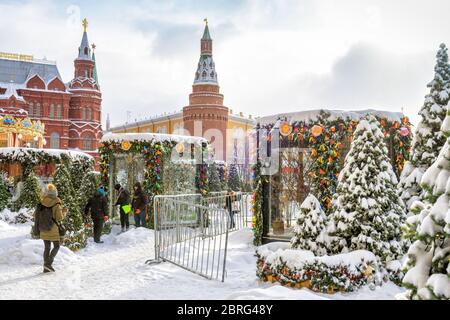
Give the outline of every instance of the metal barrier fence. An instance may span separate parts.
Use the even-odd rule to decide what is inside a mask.
[[[155,245],[155,259],[147,261],[147,263],[166,261],[209,279],[214,279],[224,281],[226,273],[226,260],[228,240],[228,232],[247,227],[251,221],[249,214],[249,206],[250,194],[244,193],[235,193],[231,199],[231,214],[230,209],[230,202],[226,200],[228,196],[224,194],[211,194],[205,197],[198,194],[176,195],[163,195],[154,197]]]

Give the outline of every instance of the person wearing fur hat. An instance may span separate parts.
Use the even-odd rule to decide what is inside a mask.
[[[60,237],[58,225],[64,218],[68,210],[63,208],[62,202],[58,195],[56,187],[52,184],[48,184],[45,188],[40,200],[40,210],[36,210],[35,214],[35,221],[39,219],[36,215],[44,214],[43,213],[45,209],[51,210],[53,223],[48,231],[40,230],[39,236],[44,242],[44,273],[55,271],[52,264],[60,248]],[[51,245],[53,242],[53,249],[51,249]]]
[[[85,207],[84,214],[88,216],[89,212],[90,212],[93,223],[94,239],[95,243],[103,243],[100,238],[102,234],[104,223],[109,219],[107,202],[106,195],[105,191],[103,187],[99,187],[93,196],[89,199],[87,204]]]

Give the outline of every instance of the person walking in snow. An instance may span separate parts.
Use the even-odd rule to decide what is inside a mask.
[[[44,241],[44,251],[43,255],[44,261],[43,272],[46,273],[55,271],[52,265],[60,247],[60,238],[59,225],[64,218],[67,212],[66,208],[63,209],[62,201],[58,196],[56,187],[52,184],[48,184],[46,187],[40,200],[40,204],[35,212],[34,218],[36,231],[34,232],[39,234],[39,238]],[[51,245],[53,242],[53,249],[51,249]]]
[[[141,227],[146,227],[146,212],[147,198],[142,189],[141,183],[137,182],[136,182],[134,186],[134,193],[132,201],[132,209],[134,213],[135,224],[137,228],[138,227],[143,226]]]
[[[99,187],[92,197],[89,199],[84,211],[86,217],[90,212],[93,223],[94,241],[96,243],[102,243],[101,238],[102,233],[104,224],[109,218],[108,212],[106,195],[105,191],[103,187]]]
[[[120,210],[121,231],[124,232],[124,231],[129,229],[129,212],[131,211],[130,198],[129,192],[119,184],[115,184],[115,190],[116,190],[118,194],[117,199],[115,206],[119,206]]]
[[[230,229],[235,228],[234,213],[232,206],[233,202],[234,200],[235,202],[235,197],[232,190],[230,189],[229,188],[226,197],[226,209],[228,210],[230,218]]]

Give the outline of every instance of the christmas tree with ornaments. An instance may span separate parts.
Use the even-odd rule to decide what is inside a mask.
[[[400,225],[405,220],[405,208],[396,191],[397,179],[388,156],[388,150],[384,140],[384,136],[375,117],[371,115],[360,121],[355,130],[350,150],[345,159],[344,166],[339,176],[336,194],[333,200],[333,210],[329,217],[328,232],[331,236],[328,248],[334,254],[362,249],[373,252],[383,263],[388,264],[402,257],[404,250],[404,243],[401,237]]]

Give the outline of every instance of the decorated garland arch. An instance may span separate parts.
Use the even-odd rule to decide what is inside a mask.
[[[115,155],[124,154],[132,156],[135,155],[141,155],[144,159],[145,173],[143,183],[143,189],[151,197],[164,193],[163,177],[164,173],[164,162],[169,161],[174,149],[180,155],[189,151],[192,156],[196,148],[201,151],[202,157],[207,149],[207,141],[203,138],[165,134],[146,133],[140,134],[128,133],[130,134],[108,134],[103,137],[99,146],[100,160],[100,171],[102,178],[102,184],[106,186],[108,184],[112,160]],[[208,179],[206,165],[203,161],[195,164],[197,173],[195,179],[196,188],[198,193],[205,194],[209,193],[208,186]],[[150,202],[149,207],[150,213],[152,209],[152,202]],[[186,151],[186,144],[191,149]]]

